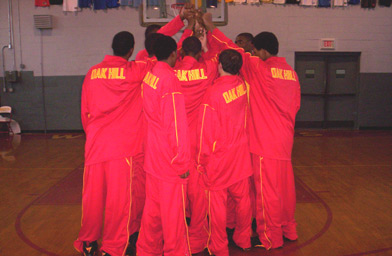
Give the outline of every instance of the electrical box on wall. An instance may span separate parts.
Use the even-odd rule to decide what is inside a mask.
[[[14,83],[18,81],[18,77],[19,77],[18,71],[5,71],[5,79],[7,82]]]

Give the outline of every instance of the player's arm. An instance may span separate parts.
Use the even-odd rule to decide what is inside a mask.
[[[146,59],[148,57],[148,53],[146,49],[142,49],[144,50],[139,51],[136,56],[135,59],[136,61],[140,61]]]
[[[218,54],[222,51],[228,49],[232,49],[238,51],[241,55],[243,60],[243,64],[240,72],[242,75],[251,73],[258,72],[261,65],[265,65],[263,61],[259,57],[253,56],[249,53],[245,52],[243,48],[239,47],[230,39],[216,27],[213,23],[211,14],[207,13],[203,15],[203,21],[207,29],[212,32],[211,44],[216,45],[220,50]]]
[[[82,89],[81,100],[81,118],[83,129],[86,131],[88,121],[89,117],[88,98],[87,91],[87,87],[90,80],[91,72],[88,72],[83,83]]]
[[[187,17],[188,24],[183,33],[180,39],[177,44],[177,54],[178,58],[180,55],[180,51],[182,47],[183,41],[187,38],[194,35],[193,30],[193,29],[195,25],[195,19],[193,15]]]
[[[174,153],[171,163],[172,167],[176,170],[177,174],[182,178],[186,178],[187,175],[189,175],[190,159],[190,146],[187,121],[185,109],[185,103],[184,96],[179,92],[170,92],[163,95],[161,109],[163,117],[163,124],[164,128],[168,135],[169,145]],[[179,81],[169,81],[175,83]]]
[[[145,60],[136,61],[133,61],[134,65],[132,69],[132,75],[129,77],[132,77],[132,79],[137,78],[137,81],[141,83],[142,83],[143,80],[148,71],[150,71],[155,65],[157,61],[153,59],[149,58]]]
[[[189,18],[189,16],[193,14],[192,13],[194,10],[193,5],[187,2],[181,10],[179,15],[178,15],[168,23],[159,29],[157,32],[168,36],[172,36],[179,32],[184,26],[185,25],[183,21],[185,19]]]
[[[197,154],[198,171],[202,173],[206,173],[205,167],[208,165],[211,156],[215,150],[216,141],[217,135],[216,137],[217,127],[216,128],[217,121],[216,110],[207,103],[200,105],[199,121],[198,126],[198,156]]]
[[[204,51],[203,56],[204,60],[207,60],[212,59],[218,56],[222,49],[219,48],[221,48],[219,44],[213,39],[212,35],[213,34],[209,31],[205,33],[205,37],[204,38],[206,46],[207,51]],[[204,47],[203,48],[204,50]]]
[[[213,38],[218,42],[215,42],[212,40],[209,41],[209,43],[214,45],[215,46],[221,46],[221,48],[228,49],[233,49],[238,50],[242,49],[242,53],[244,50],[236,45],[219,30],[215,25],[212,20],[212,14],[210,13],[206,13],[202,15],[202,20],[204,25],[207,30],[208,31],[212,33],[212,38]]]
[[[298,87],[296,93],[296,112],[298,112],[300,108],[301,102],[301,94],[300,85],[298,82]],[[297,74],[295,74],[297,81],[299,81]]]

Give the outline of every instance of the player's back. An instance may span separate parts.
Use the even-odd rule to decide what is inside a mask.
[[[186,171],[189,166],[189,144],[188,131],[183,97],[179,91],[179,82],[172,69],[167,63],[158,61],[153,69],[147,73],[143,81],[143,109],[146,119],[146,128],[145,160],[144,167],[145,171],[159,178],[172,182],[178,182],[182,183],[186,180],[181,180],[177,171]]]
[[[218,73],[217,66],[217,62],[216,58],[202,62],[198,62],[194,57],[186,56],[175,65],[175,72],[180,82],[181,87],[180,90],[184,95],[186,112],[191,140],[192,150],[195,154],[196,146],[196,139],[197,141],[196,133],[199,108],[201,104],[207,88],[211,86],[213,82],[217,77]]]
[[[208,89],[205,100],[203,104],[203,115],[205,116],[207,110],[213,113],[201,125],[205,124],[212,127],[215,140],[213,147],[213,152],[206,168],[208,178],[211,183],[211,189],[219,190],[229,186],[251,175],[250,157],[246,129],[246,121],[248,109],[247,92],[245,83],[239,76],[234,75],[230,76],[223,76],[216,79],[212,87]]]
[[[271,57],[264,61],[257,57],[250,57],[250,61],[245,69],[243,73],[246,79],[250,84],[250,97],[251,117],[249,121],[251,152],[275,159],[290,160],[293,140],[295,117],[300,105],[300,87],[297,75],[293,69],[288,65],[284,58],[278,57]]]
[[[121,57],[113,56],[106,56],[104,61],[92,67],[87,74],[83,85],[82,94],[82,123],[87,136],[86,143],[86,164],[95,163],[113,159],[120,157],[133,155],[141,151],[142,135],[142,111],[141,84],[144,75],[149,67],[148,63],[142,62],[138,63],[134,62],[129,62]]]

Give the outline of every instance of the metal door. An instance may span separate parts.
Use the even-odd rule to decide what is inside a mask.
[[[296,53],[295,68],[298,75],[301,86],[301,108],[297,115],[296,122],[296,127],[311,128],[319,128],[342,127],[357,128],[357,103],[357,99],[359,72],[359,59],[360,53],[348,53],[303,52]]]

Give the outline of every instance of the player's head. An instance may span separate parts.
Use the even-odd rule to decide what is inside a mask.
[[[159,25],[154,24],[150,25],[146,28],[145,33],[145,38],[149,37],[147,36],[153,33],[155,33],[162,27]]]
[[[113,52],[115,56],[120,56],[129,59],[133,52],[135,41],[134,42],[134,37],[131,33],[126,31],[124,31],[117,33],[114,37],[112,42],[112,46]]]
[[[191,56],[197,59],[201,56],[198,55],[201,55],[202,47],[200,40],[196,37],[195,36],[191,36],[191,37],[186,38],[183,42],[181,51],[183,56]]]
[[[168,36],[164,35],[157,40],[156,40],[153,46],[153,50],[158,60],[158,61],[162,61],[167,62],[170,66],[174,67],[176,61],[177,55],[177,45],[174,39]]]
[[[272,33],[270,32],[262,32],[260,33],[254,37],[253,42],[254,49],[253,50],[256,56],[258,56],[262,59],[265,60],[272,56],[276,56],[278,53],[279,49],[279,45],[277,37]]]
[[[153,46],[158,39],[163,36],[163,34],[157,33],[151,33],[153,34],[148,35],[146,39],[144,44],[147,51],[150,57],[154,56],[154,53]]]
[[[245,33],[247,32],[238,34],[235,40],[235,44],[240,47],[244,49],[246,53],[247,52],[251,52],[253,47],[252,43],[253,37],[254,36],[250,33]]]
[[[230,49],[221,52],[219,56],[219,71],[222,76],[222,71],[223,71],[232,75],[237,75],[239,72],[242,66],[243,62],[242,57],[240,53],[234,50]]]

